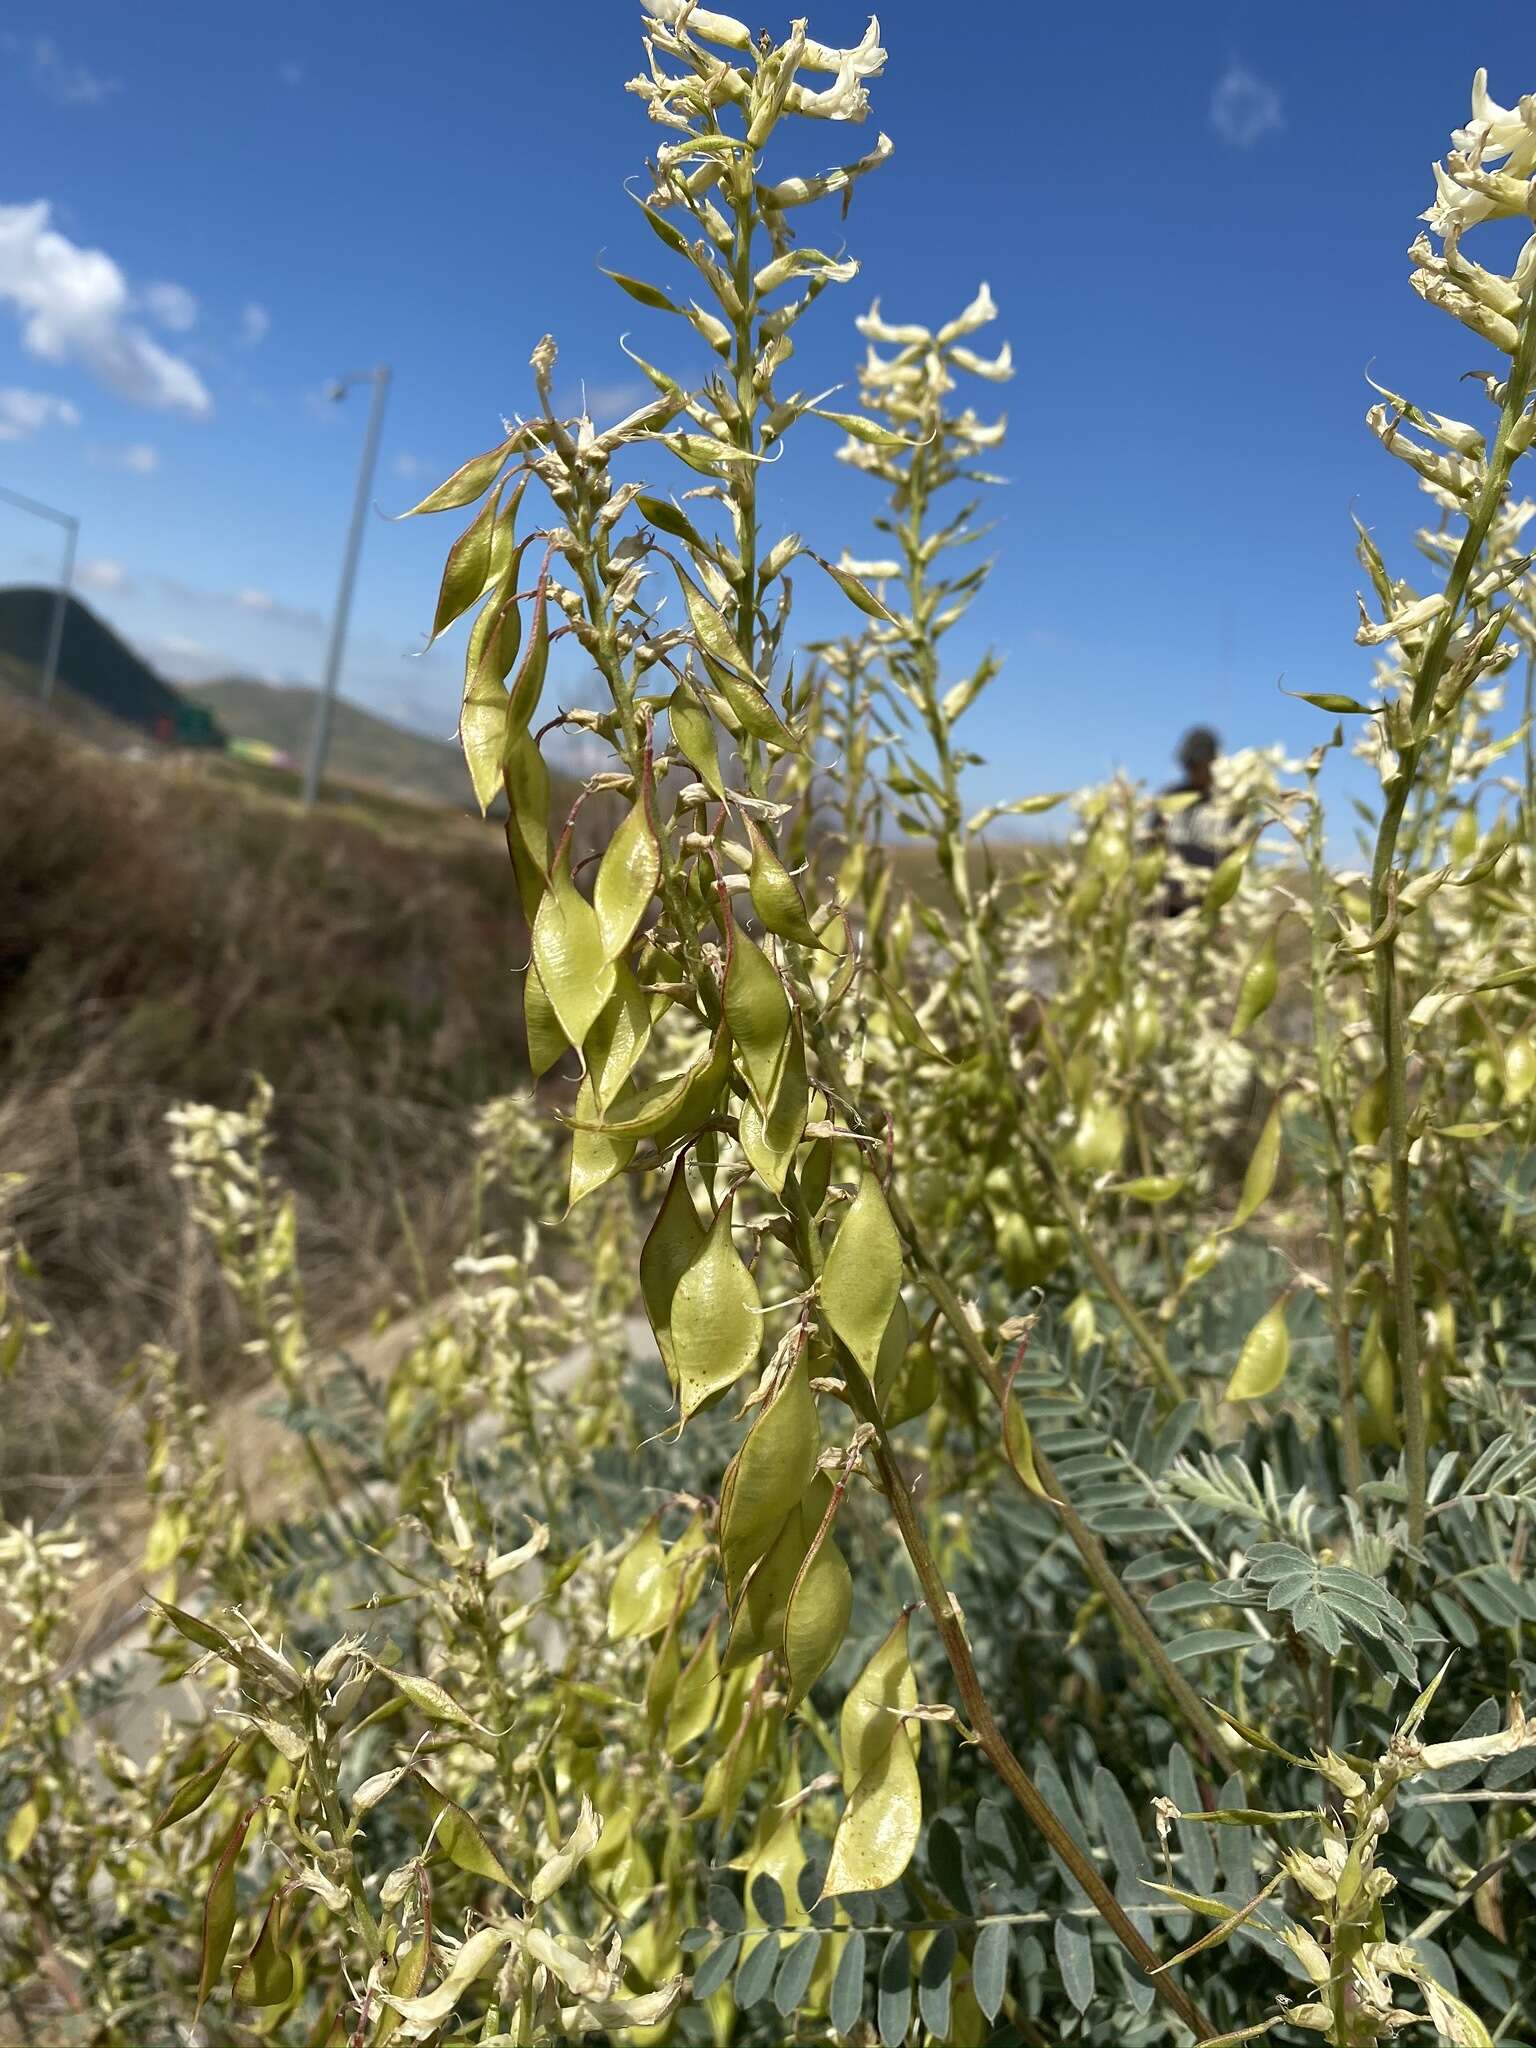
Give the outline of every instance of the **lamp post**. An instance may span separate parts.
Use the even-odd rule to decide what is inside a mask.
[[[335,698],[344,651],[352,599],[391,372],[386,364],[371,371],[352,373],[334,383],[328,395],[338,403],[353,386],[368,381],[373,389],[322,682],[316,709],[302,797],[305,808],[312,806],[318,798],[331,735]]]
[[[72,584],[80,521],[74,516],[1,486],[0,497],[23,510],[48,520],[65,530],[63,561],[51,617],[42,677],[41,700],[46,705],[51,699],[55,688],[68,602]]]

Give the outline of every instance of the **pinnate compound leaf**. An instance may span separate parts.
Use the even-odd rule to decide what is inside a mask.
[[[738,2004],[744,2011],[769,1995],[779,1957],[780,1939],[776,1932],[766,1931],[755,1936],[736,1975],[734,1992]]]
[[[804,2002],[821,1951],[822,1937],[819,1932],[806,1932],[791,1946],[780,1965],[773,1989],[774,2004],[781,2016],[786,2018],[797,2011]]]
[[[1095,1985],[1095,1974],[1091,1937],[1080,1923],[1062,1915],[1055,1921],[1054,1944],[1057,1962],[1069,2000],[1080,2014],[1087,2012],[1093,2001]]]
[[[739,1931],[731,1933],[705,1957],[695,1973],[692,1982],[692,1993],[695,2000],[703,2003],[728,1982],[735,1967],[742,1947],[742,1935]]]
[[[851,2035],[862,2015],[866,1961],[866,1936],[860,1929],[853,1929],[844,1939],[833,1980],[828,2011],[829,2020],[835,2032],[844,2037]]]
[[[919,2015],[930,2036],[936,2041],[943,2041],[949,2032],[952,1992],[952,1977],[958,1946],[956,1929],[946,1926],[937,1930],[922,1959],[919,1971],[918,1992]]]
[[[897,1932],[890,1937],[882,1954],[877,1980],[877,2029],[883,2048],[900,2048],[910,2029],[912,1998],[910,1945],[906,1932]]]
[[[978,2005],[989,2023],[995,2021],[1006,1993],[1010,1948],[1010,1929],[1005,1922],[991,1918],[981,1925],[976,1936],[972,1961],[972,1989]]]

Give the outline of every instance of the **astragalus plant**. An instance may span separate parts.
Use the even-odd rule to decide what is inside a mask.
[[[38,1652],[6,1666],[17,1853],[5,1896],[18,1985],[67,1947],[83,2038],[107,2040],[131,1996],[213,2041],[548,2041],[1202,2043],[1313,2036],[1349,2048],[1421,2026],[1462,2044],[1536,2039],[1525,1721],[1536,1477],[1530,781],[1496,687],[1531,618],[1515,469],[1531,437],[1533,242],[1508,278],[1474,265],[1461,245],[1484,221],[1536,212],[1536,107],[1476,106],[1448,161],[1415,281],[1495,348],[1489,433],[1387,399],[1371,424],[1432,485],[1446,520],[1424,543],[1444,582],[1427,596],[1394,580],[1365,540],[1386,660],[1375,702],[1310,692],[1380,766],[1369,873],[1342,868],[1322,800],[1339,729],[1302,764],[1252,751],[1222,770],[1230,850],[1176,916],[1168,822],[1130,782],[971,810],[966,715],[1001,678],[991,657],[952,673],[949,631],[986,588],[976,544],[1005,426],[966,394],[1008,379],[986,287],[946,324],[867,314],[856,401],[795,386],[797,325],[854,272],[838,219],[891,143],[806,171],[867,108],[885,61],[877,25],[847,49],[654,0],[636,92],[659,136],[634,204],[669,269],[615,282],[676,345],[631,349],[655,397],[613,426],[556,407],[554,339],[533,349],[533,408],[416,509],[471,514],[445,569],[436,627],[470,624],[461,737],[482,803],[504,792],[515,893],[527,923],[526,1036],[547,1111],[503,1101],[479,1123],[483,1209],[451,1303],[430,1308],[383,1381],[312,1355],[263,1112],[179,1120],[181,1164],[324,1505],[312,1522],[205,1546],[219,1491],[155,1361],[160,1462],[151,1641],[216,1715],[140,1764],[109,1757],[97,1829],[50,1791],[70,1761],[38,1703],[73,1560],[17,1536]],[[872,536],[767,532],[761,473],[840,453],[884,493]],[[553,815],[549,735],[564,726],[603,752],[567,815]],[[824,576],[846,619],[809,648],[792,634],[793,588]],[[591,702],[545,708],[551,648],[563,638],[592,674]],[[1000,841],[998,826],[1045,810],[1072,822],[1048,845]],[[556,1132],[563,1222],[546,1201]]]

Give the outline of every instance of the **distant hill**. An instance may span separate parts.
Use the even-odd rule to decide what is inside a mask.
[[[326,773],[340,781],[364,783],[463,809],[474,807],[469,781],[458,746],[410,730],[337,697]],[[211,712],[229,738],[257,740],[280,750],[301,765],[306,758],[319,693],[307,687],[273,685],[240,676],[186,686],[186,694]]]
[[[224,738],[208,708],[189,704],[81,600],[72,596],[67,603],[58,666],[58,680],[76,695],[119,721],[147,733],[192,744],[219,745]],[[0,587],[0,656],[7,657],[14,673],[22,669],[42,671],[56,596],[51,589],[27,586]]]

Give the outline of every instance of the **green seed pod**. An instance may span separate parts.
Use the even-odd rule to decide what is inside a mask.
[[[1384,1067],[1362,1091],[1351,1110],[1349,1120],[1351,1134],[1356,1144],[1367,1148],[1376,1145],[1386,1127],[1388,1116],[1388,1085],[1386,1071]]]
[[[902,1247],[877,1178],[865,1168],[857,1195],[845,1214],[823,1269],[820,1303],[828,1324],[867,1375],[875,1377],[881,1345],[898,1300],[902,1273]]]
[[[678,1158],[665,1197],[639,1254],[639,1274],[642,1297],[661,1357],[675,1388],[676,1370],[671,1337],[671,1311],[678,1282],[700,1254],[707,1235],[700,1224],[686,1180],[686,1158]]]
[[[672,743],[684,756],[700,780],[713,796],[723,802],[725,793],[712,721],[696,697],[684,684],[680,684],[666,704]]]
[[[1096,1177],[1114,1170],[1120,1164],[1127,1138],[1127,1122],[1122,1110],[1102,1097],[1095,1097],[1085,1106],[1067,1149],[1068,1162],[1080,1172]]]
[[[824,1473],[816,1473],[799,1501],[791,1505],[776,1538],[748,1577],[732,1614],[730,1635],[722,1661],[722,1670],[729,1673],[762,1653],[782,1650],[784,1620],[790,1597],[832,1497],[832,1484]]]
[[[704,1403],[733,1385],[758,1359],[762,1330],[760,1298],[752,1275],[735,1250],[731,1232],[732,1198],[723,1202],[704,1241],[676,1285],[671,1304],[671,1334],[683,1419],[687,1419]]]
[[[1504,1099],[1507,1104],[1515,1106],[1527,1099],[1536,1083],[1536,1049],[1529,1030],[1522,1030],[1510,1038],[1504,1046]]]
[[[657,887],[660,874],[660,853],[644,795],[640,796],[615,833],[601,859],[593,891],[593,908],[605,962],[614,962],[625,951]]]
[[[1251,851],[1251,846],[1237,849],[1225,856],[1213,871],[1203,899],[1202,908],[1206,915],[1213,916],[1231,900],[1240,885]]]
[[[1246,1169],[1238,1207],[1228,1228],[1235,1231],[1248,1221],[1270,1196],[1276,1179],[1281,1148],[1282,1122],[1281,1102],[1277,1099],[1271,1108]]]
[[[917,1724],[902,1722],[898,1715],[917,1702],[907,1651],[907,1627],[904,1615],[871,1659],[845,1701],[840,1726],[843,1778],[849,1799],[834,1840],[822,1896],[835,1897],[848,1892],[878,1890],[901,1879],[915,1851],[921,1827],[921,1795],[916,1760],[919,1735]]]
[[[742,1102],[739,1115],[739,1138],[743,1150],[757,1174],[778,1196],[783,1194],[788,1172],[804,1133],[809,1099],[803,1032],[798,1018],[792,1020],[789,1043],[770,1105],[765,1112],[752,1098]]]
[[[1459,864],[1469,861],[1476,853],[1480,840],[1479,825],[1475,809],[1469,805],[1459,812],[1450,834],[1450,853],[1452,861]]]
[[[799,888],[762,830],[748,814],[744,819],[751,851],[749,890],[754,910],[767,931],[805,946],[817,946],[820,942],[810,924]]]
[[[1274,997],[1278,982],[1278,966],[1276,954],[1276,933],[1273,927],[1251,960],[1244,973],[1231,1029],[1231,1037],[1242,1037],[1267,1009]]]
[[[737,927],[732,934],[731,956],[725,979],[724,1000],[726,1020],[737,1048],[741,1069],[760,1107],[771,1104],[790,1041],[790,1005],[784,986],[765,954]]]
[[[735,1607],[749,1571],[768,1551],[786,1519],[786,1503],[800,1500],[814,1476],[821,1445],[821,1431],[816,1402],[809,1384],[809,1353],[803,1350],[780,1386],[761,1409],[725,1474],[720,1499],[720,1542],[728,1605]]]
[[[818,1529],[799,1571],[785,1609],[783,1650],[789,1682],[786,1703],[790,1709],[798,1705],[831,1663],[843,1641],[852,1604],[852,1579],[848,1566],[829,1529]]]
[[[1365,1425],[1361,1431],[1362,1443],[1396,1448],[1400,1440],[1397,1419],[1397,1380],[1395,1362],[1386,1340],[1381,1311],[1375,1308],[1370,1316],[1359,1352],[1358,1379],[1366,1410]]]
[[[573,885],[570,862],[571,833],[568,827],[557,851],[549,887],[539,905],[533,928],[532,950],[539,981],[570,1044],[579,1047],[615,988],[614,969],[606,958],[596,914]]]
[[[1262,1398],[1274,1393],[1284,1381],[1289,1361],[1290,1345],[1283,1298],[1261,1317],[1244,1340],[1235,1369],[1225,1391],[1225,1399],[1232,1401]]]

